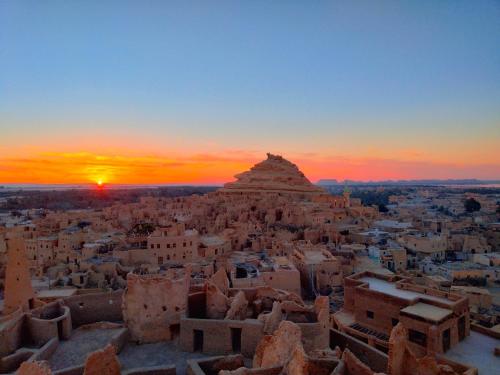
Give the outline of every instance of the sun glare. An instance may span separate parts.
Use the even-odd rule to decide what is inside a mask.
[[[104,187],[104,180],[101,178],[100,178],[96,180],[97,187],[100,188]]]

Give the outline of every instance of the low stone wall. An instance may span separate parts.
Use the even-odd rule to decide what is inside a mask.
[[[59,302],[55,302],[42,308],[27,320],[30,336],[30,338],[34,345],[39,346],[43,345],[53,338],[66,339],[70,338],[72,329],[70,309],[66,306],[61,306]]]
[[[48,360],[53,354],[56,350],[59,344],[59,341],[57,337],[51,339],[44,345],[34,354],[30,360],[37,361]]]
[[[57,348],[59,342],[57,338],[53,338],[46,343],[39,349],[30,349],[22,348],[11,354],[0,359],[0,373],[8,373],[16,371],[22,362],[29,361],[36,361],[45,360],[49,358],[54,353]]]
[[[122,300],[123,290],[110,292],[85,294],[72,296],[65,299],[64,300],[65,305],[68,306],[71,312],[72,323],[74,328],[87,324],[103,321],[116,322],[123,321],[122,307]]]
[[[221,356],[199,359],[192,359],[187,361],[188,364],[186,374],[189,375],[218,375],[219,370],[234,370],[243,366],[243,356],[239,355],[233,355],[229,356]],[[280,366],[276,367],[253,369],[248,369],[246,373],[253,375],[279,375],[283,368]]]
[[[122,375],[176,375],[176,367],[174,366],[151,366],[153,367],[148,367],[136,368],[124,371],[122,371]]]
[[[10,373],[16,371],[21,364],[21,363],[30,359],[34,355],[35,351],[31,350],[22,349],[15,352],[0,359],[0,373]]]
[[[172,365],[167,365],[165,366],[157,366],[143,367],[126,370],[121,371],[121,375],[176,375],[176,367]],[[52,374],[57,375],[83,375],[85,365],[79,365],[77,366],[70,367],[56,371]]]
[[[388,356],[384,353],[359,340],[352,337],[337,330],[331,329],[330,332],[330,348],[333,349],[337,346],[342,350],[348,349],[360,360],[367,365],[373,370],[377,372],[386,373],[388,361]]]
[[[249,319],[241,321],[233,320],[199,319],[181,318],[180,345],[183,350],[189,352],[195,351],[194,332],[195,330],[203,332],[202,347],[202,352],[207,354],[220,355],[233,353],[232,338],[232,333],[231,329],[241,329],[241,343],[240,348],[243,355],[247,357],[252,357],[258,344],[263,336],[262,329],[262,323],[255,319]]]
[[[53,372],[53,375],[83,375],[84,371],[84,365],[77,365],[79,366],[74,366],[58,370]]]
[[[439,355],[436,355],[436,359],[438,364],[450,366],[454,371],[460,374],[465,375],[478,375],[478,371],[476,368],[470,367],[461,363],[453,361],[449,359]]]
[[[26,319],[26,315],[19,308],[17,311],[9,315],[7,319],[0,321],[0,358],[10,354],[16,351],[22,344],[22,332],[25,325]]]
[[[257,346],[264,335],[262,322],[256,319],[236,320],[212,319],[197,319],[181,317],[180,345],[183,350],[189,352],[195,351],[195,330],[203,332],[203,337],[202,352],[207,354],[216,355],[230,354],[237,351],[233,347],[233,329],[241,329],[241,335],[240,352],[246,357],[253,357]],[[329,344],[329,330],[323,328],[319,322],[314,323],[298,323],[297,325],[301,328],[302,334],[302,340],[306,351],[326,348]]]
[[[116,353],[120,353],[123,348],[128,341],[130,337],[130,333],[128,329],[129,328],[121,328],[111,339],[110,344],[114,346],[116,351]]]
[[[492,330],[492,329],[482,326],[476,323],[472,323],[471,321],[470,328],[472,330],[488,336],[492,337],[496,339],[500,339],[500,332]]]

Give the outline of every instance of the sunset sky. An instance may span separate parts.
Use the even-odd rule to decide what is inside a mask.
[[[280,154],[296,163],[313,182],[321,178],[368,180],[436,178],[465,178],[500,179],[500,1],[492,1],[231,1],[7,1],[0,1],[0,183],[87,183],[102,180],[106,183],[222,183],[264,158],[266,152]]]

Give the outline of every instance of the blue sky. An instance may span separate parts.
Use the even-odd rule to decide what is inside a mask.
[[[0,129],[4,136],[0,143],[0,154],[14,154],[13,145],[23,143],[42,150],[44,142],[53,149],[53,140],[66,133],[76,152],[90,147],[76,139],[81,135],[95,131],[100,140],[134,134],[148,134],[172,140],[177,152],[190,147],[201,149],[207,144],[215,144],[213,151],[233,148],[262,152],[277,143],[280,151],[352,156],[350,149],[365,156],[371,141],[387,150],[399,142],[428,156],[430,162],[442,162],[449,145],[450,162],[463,163],[457,152],[461,147],[473,148],[480,154],[477,163],[498,165],[495,152],[500,136],[500,1],[216,1],[1,1],[0,6]],[[104,152],[106,142],[96,141],[96,152]],[[152,141],[150,149],[159,152],[159,145]],[[394,159],[403,158],[396,149]],[[133,146],[124,142],[122,148]],[[428,145],[421,144],[432,138]]]

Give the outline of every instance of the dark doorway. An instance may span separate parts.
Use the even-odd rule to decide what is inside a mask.
[[[58,337],[60,341],[63,340],[64,336],[63,338],[63,322],[64,321],[60,320],[57,322],[58,336]]]
[[[465,316],[463,316],[459,318],[458,325],[458,331],[459,341],[462,341],[465,337]]]
[[[193,330],[193,351],[203,352],[203,342],[204,340],[203,335],[203,331],[201,330]]]
[[[28,301],[29,308],[30,310],[34,308],[34,299],[32,298],[31,297]]]
[[[231,328],[232,349],[234,351],[233,352],[237,353],[241,352],[241,339],[242,329],[240,328]]]
[[[450,349],[451,340],[450,337],[450,329],[446,329],[443,333],[442,339],[443,351],[444,352],[445,352]]]
[[[180,324],[173,324],[171,325],[170,326],[171,338],[174,339],[176,339],[180,334]]]
[[[238,266],[236,266],[236,278],[247,278],[247,271],[244,267]]]
[[[277,222],[281,221],[282,220],[283,212],[281,210],[277,210],[276,213],[276,214],[275,218]]]

